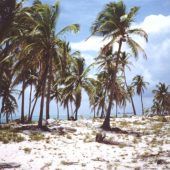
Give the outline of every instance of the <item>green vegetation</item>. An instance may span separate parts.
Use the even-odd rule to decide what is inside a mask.
[[[38,132],[32,132],[30,136],[30,139],[34,141],[38,141],[46,139],[45,138],[45,137],[42,133]]]
[[[27,147],[23,149],[26,154],[30,154],[32,149]]]
[[[12,142],[18,142],[16,143],[24,141],[26,139],[19,134],[14,131],[13,131],[9,129],[3,130],[5,129],[1,130],[0,131],[0,142],[3,142],[5,144]]]

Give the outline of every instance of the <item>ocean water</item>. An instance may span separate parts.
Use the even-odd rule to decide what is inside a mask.
[[[62,120],[67,120],[67,114],[63,113],[65,114],[60,114],[58,119],[57,114],[50,114],[50,118]],[[91,113],[87,114],[78,114],[78,119],[92,119],[94,117],[94,113]],[[13,114],[12,117],[9,117],[10,122],[12,120],[20,119],[20,114]],[[123,113],[118,113],[117,117],[129,117],[133,115],[132,113],[122,114]],[[35,115],[37,114],[33,115],[33,121],[38,121],[39,117],[38,113],[37,115]],[[6,117],[2,115],[1,119],[1,123],[5,123],[6,121]],[[115,114],[111,114],[111,117],[115,117]],[[43,118],[45,121],[45,116]]]

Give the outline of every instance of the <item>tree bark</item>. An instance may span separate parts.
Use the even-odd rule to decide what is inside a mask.
[[[75,113],[75,120],[79,119],[78,118],[78,108],[76,108]]]
[[[50,110],[50,95],[51,89],[52,75],[52,59],[50,55],[48,55],[49,57],[49,68],[48,83],[47,95],[46,106],[46,120],[50,118],[50,112],[49,114]]]
[[[36,97],[35,102],[34,102],[32,110],[28,121],[31,122],[32,120],[33,115],[34,111],[38,98],[39,97]]]
[[[118,111],[118,105],[116,100],[116,117],[117,119]]]
[[[57,119],[59,119],[59,110],[58,101],[56,102],[57,106]]]
[[[21,123],[24,123],[25,119],[24,121],[24,109],[25,95],[25,78],[24,78],[22,86],[22,97],[21,110]]]
[[[41,89],[41,96],[40,111],[38,125],[39,128],[42,128],[42,124],[43,116],[44,105],[45,91],[46,82],[48,70],[48,66],[46,66],[44,73],[45,74],[41,76],[44,76],[42,77],[43,79]]]
[[[41,94],[42,92],[41,97],[40,110],[39,118],[38,125],[39,128],[42,128],[42,126],[43,114],[44,104],[45,90],[45,79],[42,87],[42,90]]]
[[[142,115],[144,115],[144,111],[143,100],[142,91],[141,93],[141,99],[142,111]]]
[[[67,102],[67,107],[66,105],[67,109],[67,120],[70,120],[69,107]]]
[[[128,91],[128,95],[129,94],[132,105],[132,107],[134,115],[136,115],[136,111],[134,103],[133,98],[130,92]],[[128,90],[128,85],[127,84],[126,77],[125,70],[123,71],[124,73],[125,84],[127,89]]]
[[[30,89],[29,102],[29,107],[28,118],[28,120],[31,114],[31,106],[32,94],[32,84],[31,82]]]
[[[111,83],[111,90],[109,99],[109,103],[106,116],[102,126],[101,127],[106,130],[110,130],[111,129],[110,124],[110,118],[111,110],[113,102],[114,95],[115,91],[115,87],[116,79],[118,68],[119,61],[120,55],[122,45],[122,41],[120,38],[120,41],[117,55],[116,64],[114,72],[112,77],[113,81]]]

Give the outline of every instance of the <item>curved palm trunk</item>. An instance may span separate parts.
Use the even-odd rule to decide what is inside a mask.
[[[141,99],[142,111],[142,115],[144,115],[144,111],[143,100],[142,91],[141,93]]]
[[[33,115],[34,111],[38,98],[37,96],[36,99],[33,105],[33,107],[28,121],[31,122],[32,120]]]
[[[133,98],[130,92],[128,90],[128,94],[129,94],[132,105],[134,115],[136,115],[136,111],[134,103]],[[124,75],[125,83],[127,90],[128,88],[126,77],[125,70],[123,71]]]
[[[47,94],[46,107],[46,120],[50,118],[50,113],[49,115],[50,109],[50,95],[51,89],[52,75],[52,60],[50,54],[49,57],[49,69],[48,84]]]
[[[132,95],[130,93],[130,97],[132,105],[134,115],[136,115],[136,111],[133,99]]]
[[[110,120],[111,110],[113,102],[114,95],[115,91],[116,79],[118,68],[118,66],[120,55],[122,44],[122,40],[120,40],[118,51],[117,55],[116,64],[114,72],[112,76],[112,80],[113,80],[111,83],[111,90],[109,99],[109,103],[105,119],[102,126],[101,127],[106,130],[110,130],[111,129],[110,124]]]
[[[25,95],[25,79],[23,80],[22,91],[22,98],[21,111],[21,123],[24,123],[24,109]]]
[[[28,118],[28,120],[31,114],[31,106],[32,94],[32,82],[30,88],[29,103],[29,107]]]
[[[75,120],[78,120],[78,108],[76,106],[75,115]]]

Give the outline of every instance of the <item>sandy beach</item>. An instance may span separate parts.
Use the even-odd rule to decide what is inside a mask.
[[[44,135],[43,139],[36,141],[30,139],[30,135],[31,131],[25,130],[20,134],[26,139],[22,142],[17,143],[11,142],[6,144],[0,143],[0,164],[13,162],[21,165],[15,169],[28,170],[32,169],[35,170],[62,170],[73,169],[77,170],[102,169],[100,170],[109,169],[107,170],[116,169],[156,169],[170,169],[170,116],[163,120],[158,117],[149,118],[135,117],[131,118],[118,118],[112,119],[112,126],[120,128],[129,132],[135,132],[141,135],[140,136],[133,134],[126,134],[110,132],[105,132],[100,129],[101,122],[103,121],[99,119],[95,120],[63,121],[57,121],[57,126],[76,129],[76,132],[65,131],[64,134],[60,134],[54,131],[52,132],[36,132]],[[95,141],[96,135],[98,133],[105,133],[106,137],[108,140],[120,143],[121,144],[109,144],[99,143]]]

